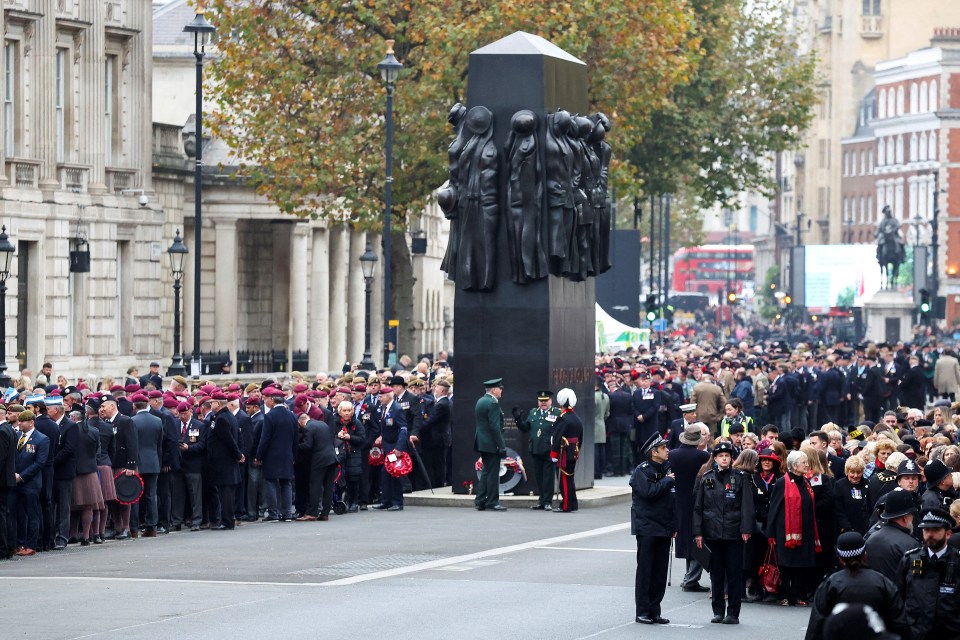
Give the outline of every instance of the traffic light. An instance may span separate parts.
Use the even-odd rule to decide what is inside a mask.
[[[730,305],[732,305],[736,304],[737,300],[737,295],[734,291],[729,291],[726,297],[727,301]]]
[[[919,309],[921,318],[926,320],[931,310],[931,299],[929,290],[924,288],[920,290],[920,294]]]
[[[788,294],[786,294],[783,298],[783,300],[784,304],[788,306],[792,304],[792,297]]]
[[[655,320],[657,316],[657,296],[654,294],[648,294],[646,298],[646,319],[651,322]]]

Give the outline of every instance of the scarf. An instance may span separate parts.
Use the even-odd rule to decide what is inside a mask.
[[[803,529],[802,500],[799,487],[788,472],[784,477],[785,484],[784,488],[785,548],[792,549],[801,547],[803,543]],[[822,551],[815,518],[813,524],[815,550],[818,554]],[[810,496],[812,511],[814,506],[814,494],[808,483],[803,479],[803,488]]]

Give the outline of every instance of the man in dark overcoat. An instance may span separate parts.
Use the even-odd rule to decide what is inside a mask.
[[[679,446],[670,452],[670,466],[676,477],[676,500],[679,523],[675,547],[676,557],[686,559],[686,572],[681,583],[682,590],[688,592],[706,592],[710,589],[698,583],[704,568],[691,554],[694,495],[694,487],[698,471],[711,456],[701,445],[703,441],[703,434],[699,422],[686,427],[678,439]]]

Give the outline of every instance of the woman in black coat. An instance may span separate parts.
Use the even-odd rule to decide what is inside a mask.
[[[693,529],[695,544],[701,549],[705,543],[711,551],[710,572],[712,592],[713,623],[738,624],[743,590],[743,563],[744,545],[749,541],[754,529],[753,489],[749,473],[732,467],[733,444],[722,442],[713,451],[714,463],[697,482],[694,493],[694,508]]]
[[[858,456],[852,456],[846,460],[844,467],[846,477],[837,479],[834,487],[834,498],[836,522],[838,533],[852,531],[864,535],[869,526],[869,522],[872,506],[869,500],[866,481],[863,479],[864,463]]]
[[[77,427],[79,432],[76,448],[76,474],[72,484],[72,509],[71,532],[76,533],[79,527],[79,535],[81,546],[88,546],[90,542],[90,534],[94,511],[104,510],[104,501],[98,474],[98,456],[100,441],[99,430],[83,420]]]
[[[787,474],[776,482],[771,495],[766,534],[769,543],[774,544],[781,577],[781,605],[805,605],[803,598],[811,583],[816,563],[816,554],[821,548],[818,535],[813,492],[805,476],[809,470],[809,458],[801,451],[791,451],[787,457]]]
[[[815,514],[822,551],[816,554],[817,571],[811,580],[805,600],[810,600],[814,590],[826,575],[834,570],[836,563],[832,550],[835,546],[836,530],[834,508],[835,482],[829,467],[825,451],[809,447],[801,447],[802,452],[806,453],[810,462],[810,473],[807,479],[812,489],[815,501]]]
[[[763,450],[759,453],[758,469],[752,476],[752,485],[754,493],[754,506],[756,526],[755,535],[751,538],[745,557],[745,571],[750,578],[747,584],[747,602],[754,602],[763,599],[765,595],[759,586],[757,577],[767,549],[766,531],[771,495],[775,485],[782,475],[780,471],[781,463],[777,453],[771,447]]]
[[[357,512],[359,508],[361,479],[362,475],[363,451],[366,441],[365,429],[359,420],[355,418],[354,405],[348,401],[343,401],[337,408],[337,416],[332,425],[333,430],[337,432],[337,438],[344,443],[345,454],[341,467],[347,483],[347,495],[345,500],[348,505],[348,513]]]

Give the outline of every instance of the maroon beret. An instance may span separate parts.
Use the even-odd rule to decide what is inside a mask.
[[[128,393],[136,393],[136,392],[141,390],[141,389],[140,385],[136,384],[130,384],[125,386],[123,390]]]
[[[240,385],[236,383],[232,383],[227,387],[227,391],[230,392],[236,392],[241,391],[241,387]]]
[[[354,392],[365,393],[366,391],[366,386],[362,384],[358,384],[353,386],[352,391]]]
[[[245,403],[248,406],[255,405],[259,405],[259,399],[251,396],[251,397],[246,398]]]
[[[309,402],[309,397],[305,394],[300,393],[296,396],[294,404],[296,406],[301,406]]]
[[[384,395],[393,394],[393,390],[392,387],[385,387],[380,391],[379,395]]]
[[[185,402],[182,402],[178,404],[177,403],[176,408],[177,412],[181,412],[192,411],[193,407],[189,404]]]
[[[142,393],[136,393],[130,397],[130,401],[134,403],[145,403],[149,401],[146,395]]]
[[[224,392],[220,390],[216,390],[211,393],[210,399],[216,401],[225,402],[228,400],[227,395],[223,393]]]
[[[233,401],[237,401],[241,399],[241,398],[240,394],[236,393],[227,393],[226,396],[227,400],[232,402]]]
[[[115,392],[124,391],[124,388],[120,385],[117,384],[110,387],[109,391],[111,392]]]
[[[169,396],[163,397],[163,407],[170,409],[174,408],[178,406],[178,401],[175,397]]]
[[[163,393],[161,391],[157,390],[152,390],[146,393],[146,394],[149,399],[154,399],[163,397]]]

